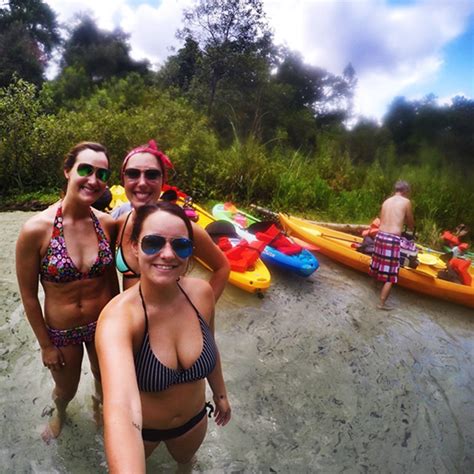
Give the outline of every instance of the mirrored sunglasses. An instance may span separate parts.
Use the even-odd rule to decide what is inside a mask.
[[[187,238],[179,238],[169,239],[157,234],[151,234],[143,237],[141,241],[141,250],[147,255],[154,255],[161,251],[168,240],[174,252],[178,257],[183,259],[191,256],[193,249],[193,241]]]
[[[82,177],[90,176],[95,172],[96,178],[105,183],[110,178],[111,172],[109,169],[103,168],[98,168],[86,163],[80,163],[77,168],[77,174]]]
[[[139,179],[143,172],[146,180],[151,181],[155,181],[162,177],[162,172],[158,169],[149,169],[143,170],[132,168],[128,168],[124,171],[124,175],[130,180],[135,180]]]

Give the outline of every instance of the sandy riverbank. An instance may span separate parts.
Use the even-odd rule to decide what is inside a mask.
[[[321,257],[321,268],[307,281],[274,271],[274,284],[263,300],[229,286],[218,304],[217,336],[232,404],[234,417],[230,425],[220,430],[211,422],[206,440],[198,454],[197,472],[395,472],[474,472],[474,320],[473,310],[423,297],[396,287],[392,298],[399,308],[388,314],[374,310],[375,291],[369,278]],[[105,472],[102,437],[93,424],[90,399],[92,383],[88,365],[84,363],[84,375],[79,392],[70,407],[69,421],[59,441],[46,447],[39,437],[50,403],[51,379],[40,363],[38,346],[22,312],[14,272],[14,245],[20,226],[32,213],[0,213],[1,242],[0,265],[1,320],[0,325],[1,360],[0,367],[3,442],[0,457],[3,472],[41,472],[76,473]],[[168,472],[174,466],[162,449],[148,462],[149,472]]]

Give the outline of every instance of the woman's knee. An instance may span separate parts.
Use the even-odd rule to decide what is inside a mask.
[[[68,384],[60,384],[56,383],[56,385],[53,391],[53,401],[58,402],[69,402],[73,399],[77,392],[78,387],[78,383]]]

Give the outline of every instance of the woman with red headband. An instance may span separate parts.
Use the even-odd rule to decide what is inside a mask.
[[[67,187],[63,199],[28,220],[21,229],[16,248],[16,268],[20,291],[26,315],[39,343],[43,365],[50,370],[55,383],[53,398],[56,410],[42,435],[46,442],[59,436],[64,422],[67,406],[76,393],[80,377],[84,348],[87,350],[93,375],[96,383],[96,392],[93,397],[96,420],[100,420],[99,405],[101,398],[99,367],[94,344],[94,337],[98,316],[102,309],[119,290],[113,259],[116,223],[109,215],[92,209],[92,205],[103,193],[110,174],[108,152],[100,143],[82,142],[71,149],[64,162],[64,174],[67,180]],[[38,296],[38,279],[41,283],[45,296],[43,313]]]
[[[123,288],[127,289],[139,280],[138,260],[132,249],[130,238],[134,220],[134,210],[148,204],[156,203],[160,196],[163,185],[166,181],[168,169],[173,167],[171,161],[158,147],[154,140],[150,140],[148,144],[137,147],[128,153],[123,162],[121,170],[121,179],[131,206],[125,209],[125,213],[118,217],[119,229],[119,238],[116,253],[116,267],[123,275]],[[194,240],[195,250],[194,255],[206,262],[213,271],[209,282],[217,300],[224,290],[230,270],[228,261],[206,232],[200,227],[193,223]]]

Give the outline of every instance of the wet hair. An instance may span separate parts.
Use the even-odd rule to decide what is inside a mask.
[[[85,141],[77,144],[70,149],[66,155],[64,160],[63,169],[66,171],[70,171],[73,167],[76,161],[78,154],[83,151],[88,149],[92,150],[96,152],[100,152],[104,153],[107,159],[108,164],[110,167],[110,159],[106,147],[98,143]]]
[[[173,215],[181,219],[185,224],[188,234],[188,238],[193,241],[194,240],[194,236],[191,222],[181,207],[173,203],[165,201],[156,202],[158,203],[142,206],[135,210],[135,216],[130,241],[135,244],[138,243],[140,234],[142,230],[144,221],[151,215],[160,211]]]
[[[395,183],[394,188],[395,192],[406,193],[410,192],[410,186],[407,181],[401,180],[399,180]]]

